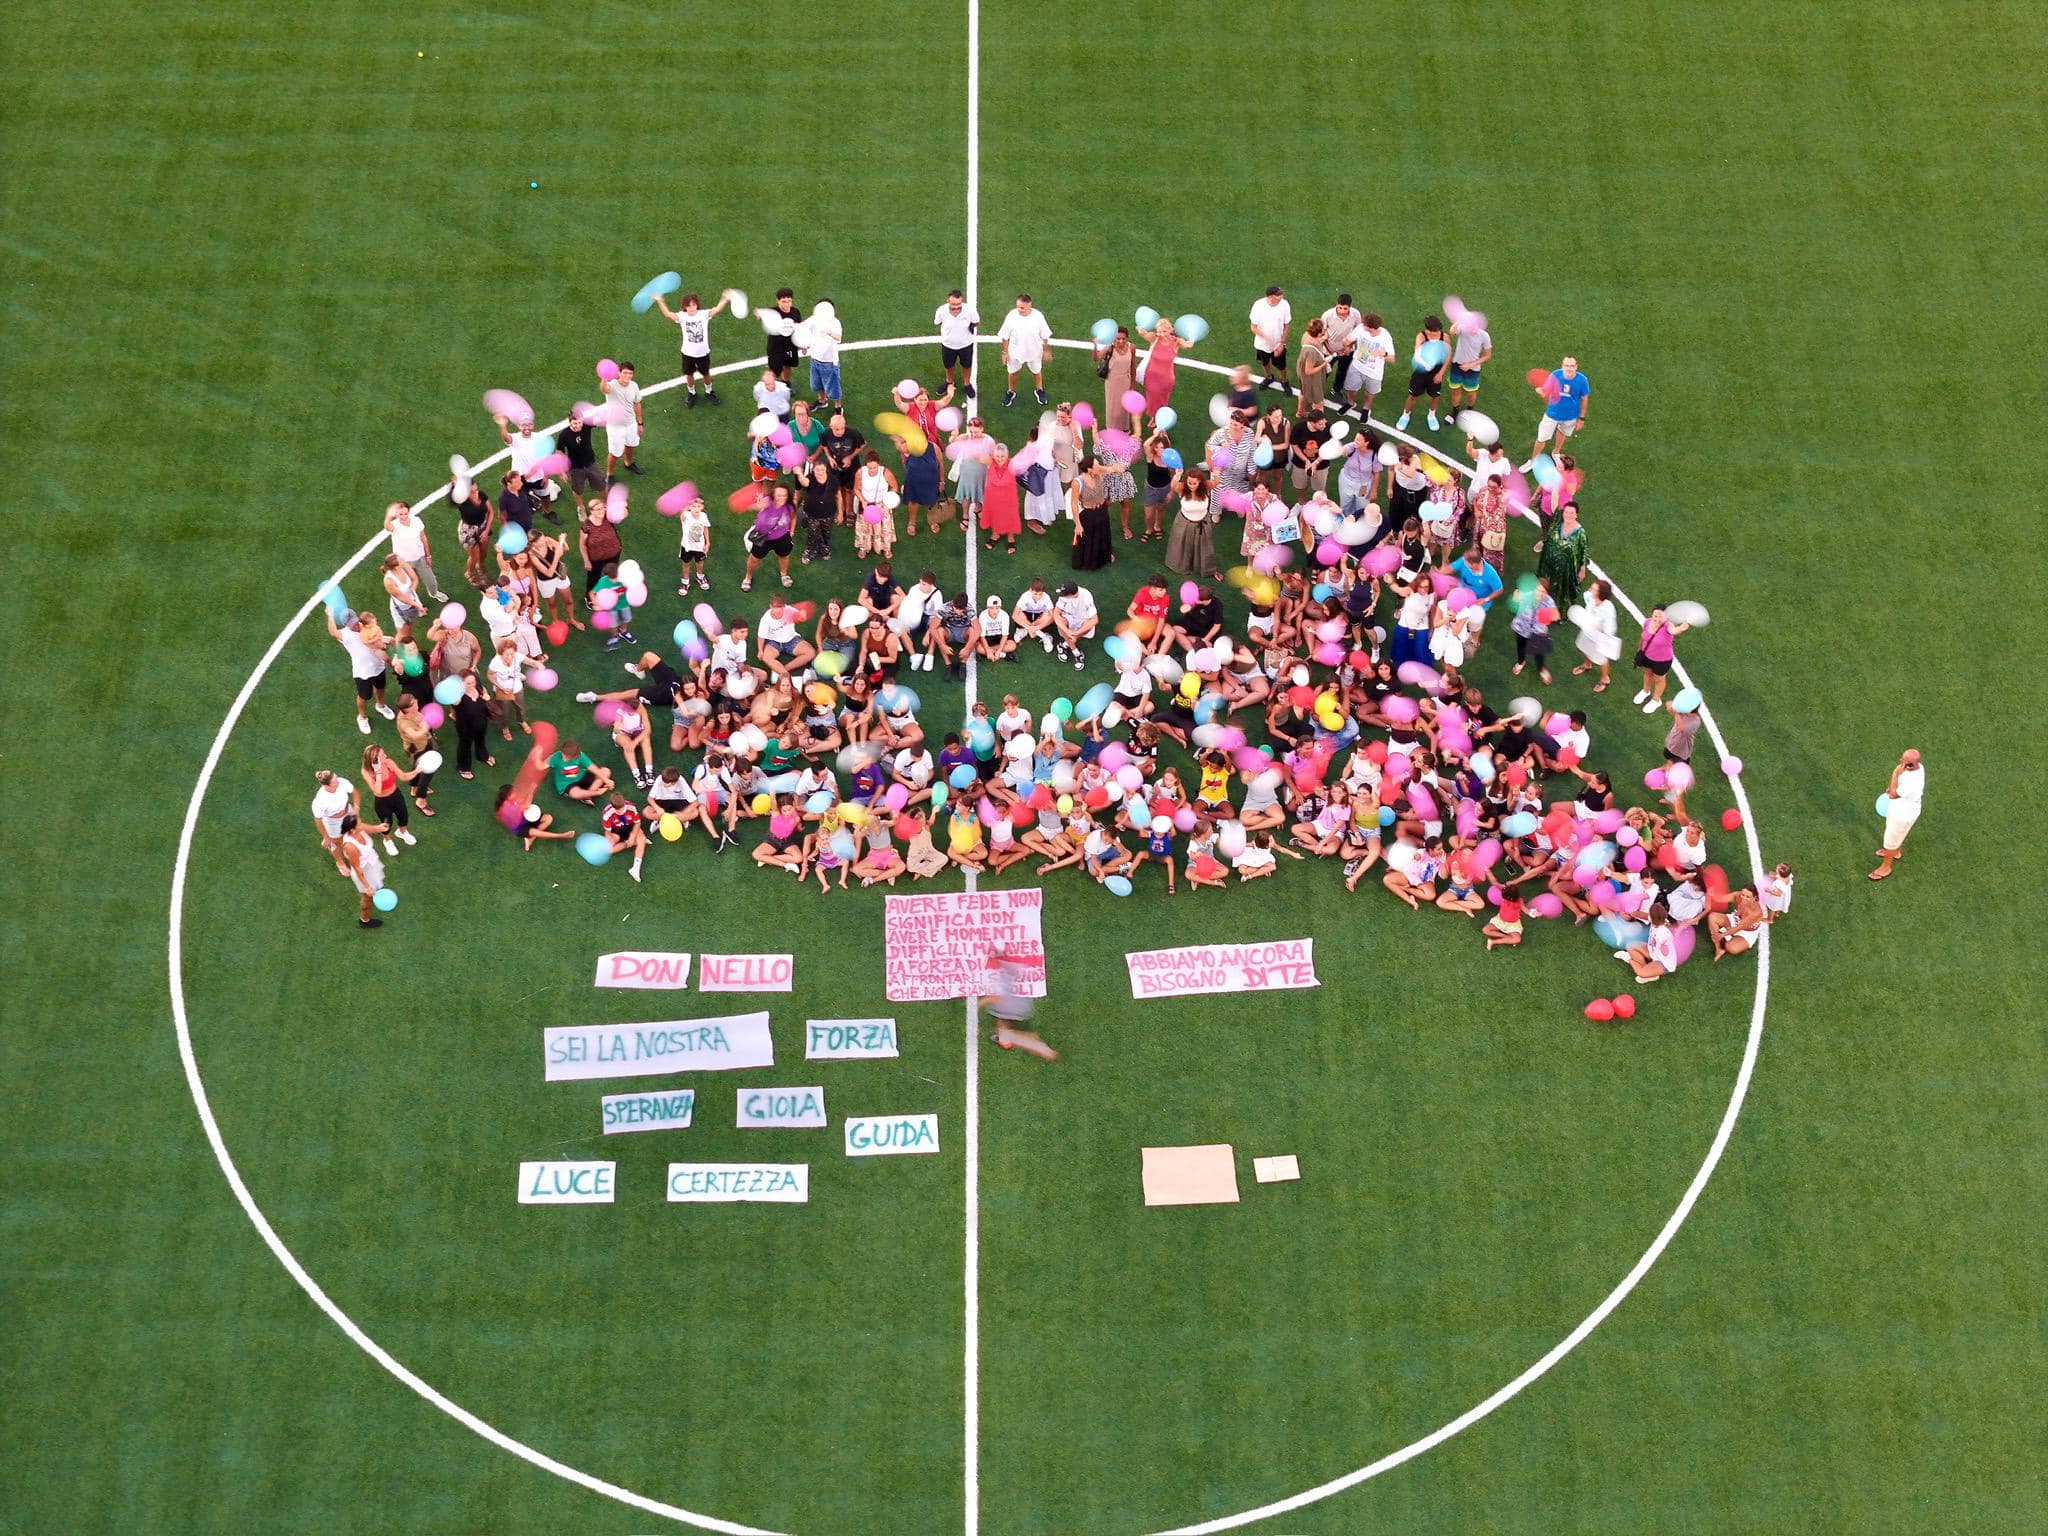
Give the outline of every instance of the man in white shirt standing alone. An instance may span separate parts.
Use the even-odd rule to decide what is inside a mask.
[[[966,303],[960,289],[950,291],[944,303],[935,311],[934,322],[937,329],[947,390],[953,389],[955,368],[959,368],[965,397],[971,401],[975,396],[974,373],[975,336],[979,323],[978,313]]]
[[[1896,860],[1902,856],[1903,844],[1921,812],[1925,776],[1919,752],[1915,749],[1907,749],[1892,772],[1886,793],[1885,827],[1882,845],[1878,852],[1880,864],[1867,878],[1877,882],[1888,877]]]
[[[1043,387],[1044,350],[1052,338],[1052,332],[1044,316],[1035,310],[1029,293],[1020,293],[1011,312],[1006,316],[998,334],[1006,377],[1005,408],[1015,404],[1017,375],[1022,371],[1032,374],[1036,403],[1043,407],[1047,402]]]
[[[1272,387],[1276,376],[1283,387],[1287,385],[1287,348],[1292,316],[1282,288],[1276,284],[1268,287],[1264,296],[1252,305],[1249,317],[1256,357],[1262,368],[1261,388]]]

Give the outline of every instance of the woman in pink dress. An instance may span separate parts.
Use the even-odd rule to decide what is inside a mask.
[[[998,537],[1006,539],[1009,554],[1016,554],[1016,538],[1021,529],[1017,480],[1006,446],[998,442],[988,465],[981,503],[981,519],[988,550],[995,550]]]
[[[1175,380],[1175,358],[1184,345],[1174,331],[1171,321],[1162,316],[1153,333],[1151,350],[1143,372],[1143,386],[1147,416],[1155,416],[1161,407],[1169,403]]]

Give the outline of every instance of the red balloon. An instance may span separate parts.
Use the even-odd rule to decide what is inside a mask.
[[[1542,390],[1548,380],[1550,370],[1539,367],[1529,369],[1526,375],[1527,382],[1532,389]]]
[[[1315,697],[1314,690],[1304,685],[1290,687],[1286,694],[1287,703],[1298,708],[1308,708],[1313,704]]]
[[[1585,1006],[1584,1013],[1587,1019],[1597,1022],[1605,1022],[1614,1018],[1616,1014],[1615,1004],[1606,998],[1596,998]]]
[[[546,629],[546,635],[550,644],[554,646],[560,646],[566,643],[569,633],[569,625],[564,621],[557,620],[549,624]]]
[[[1036,817],[1029,803],[1020,800],[1012,805],[1009,812],[1010,820],[1015,827],[1021,829],[1029,826]]]
[[[1612,1014],[1616,1017],[1625,1019],[1634,1017],[1636,1010],[1636,1000],[1632,994],[1625,993],[1616,996],[1611,1003]]]
[[[1049,785],[1041,783],[1035,786],[1027,802],[1036,811],[1051,810],[1055,804],[1055,797]]]
[[[1085,792],[1083,799],[1086,806],[1090,809],[1100,809],[1106,806],[1109,800],[1109,791],[1102,786],[1098,785]]]
[[[1721,827],[1727,831],[1736,831],[1742,826],[1742,814],[1738,809],[1731,807],[1723,811],[1720,820]]]
[[[728,498],[728,505],[734,513],[749,513],[755,510],[763,500],[762,487],[758,484],[751,483],[735,490]]]

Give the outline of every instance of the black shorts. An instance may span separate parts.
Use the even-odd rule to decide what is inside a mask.
[[[682,377],[698,376],[709,380],[711,373],[711,359],[708,353],[701,356],[693,356],[684,352],[681,356],[681,365],[680,372]]]
[[[1410,397],[1428,396],[1433,399],[1440,398],[1442,386],[1442,379],[1440,373],[1418,370],[1411,373],[1411,379],[1408,391]]]
[[[388,670],[370,678],[358,678],[354,679],[357,698],[366,701],[382,694],[388,674]]]
[[[706,558],[709,550],[701,549],[693,549],[686,545],[679,545],[679,563],[702,563]]]
[[[956,367],[972,367],[973,358],[975,349],[972,345],[960,348],[951,347],[941,343],[942,366],[949,369]]]
[[[779,374],[790,371],[798,360],[797,348],[789,337],[769,337],[766,346],[767,367]]]
[[[1672,664],[1670,661],[1653,661],[1639,648],[1632,659],[1635,665],[1659,677],[1668,675]]]
[[[1262,365],[1277,368],[1283,371],[1287,368],[1288,358],[1284,347],[1272,353],[1255,347],[1255,359]]]
[[[759,558],[772,554],[782,557],[787,557],[792,553],[793,545],[791,536],[787,535],[771,540],[760,538],[751,532],[745,537],[749,551]]]

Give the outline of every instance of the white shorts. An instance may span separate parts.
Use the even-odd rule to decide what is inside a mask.
[[[630,422],[623,426],[607,426],[605,432],[608,455],[618,456],[628,449],[639,446],[640,434],[637,424]]]
[[[1365,369],[1354,360],[1341,387],[1346,392],[1364,391],[1376,395],[1381,392],[1383,381],[1383,369]]]
[[[566,576],[551,580],[541,579],[538,584],[538,595],[544,599],[551,598],[567,592],[571,589],[571,582]]]
[[[1903,807],[1894,806],[1885,819],[1885,827],[1882,846],[1886,851],[1899,852],[1906,837],[1919,817],[1920,810],[1919,806]]]
[[[1537,442],[1549,442],[1554,434],[1561,438],[1567,438],[1579,430],[1580,420],[1559,421],[1546,415],[1540,419],[1537,435]]]
[[[1044,358],[1042,354],[1030,355],[1013,352],[1006,366],[1006,373],[1022,373],[1026,372],[1036,375],[1043,373]]]

